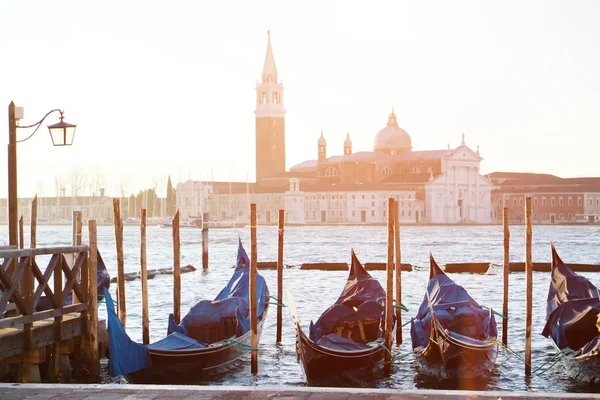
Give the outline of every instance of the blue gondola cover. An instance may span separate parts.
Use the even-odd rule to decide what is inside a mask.
[[[483,341],[491,337],[495,338],[497,334],[497,327],[493,313],[484,309],[474,300],[470,296],[464,288],[453,281],[445,274],[430,254],[430,277],[427,288],[427,292],[416,316],[411,321],[411,337],[413,349],[424,348],[429,344],[431,329],[431,308],[436,318],[444,328],[450,331],[451,335],[468,336],[471,341]]]

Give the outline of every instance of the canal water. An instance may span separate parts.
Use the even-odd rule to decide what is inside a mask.
[[[347,272],[301,271],[299,265],[305,262],[349,262],[351,247],[363,263],[386,261],[386,226],[324,227],[285,227],[284,263],[291,267],[284,269],[284,291],[289,291],[294,297],[302,324],[306,327],[336,300],[347,278]],[[450,262],[492,262],[501,264],[503,255],[502,226],[415,226],[401,228],[402,261],[419,266],[428,266],[430,251],[440,265]],[[201,262],[201,230],[192,228],[181,228],[182,267],[190,263],[199,270],[182,275],[182,315],[199,300],[214,297],[231,276],[236,255],[238,235],[249,251],[249,228],[214,229],[209,232],[209,269],[203,272]],[[276,311],[272,306],[260,340],[259,375],[251,376],[249,364],[212,382],[217,385],[274,385],[307,386],[301,367],[296,361],[294,329],[287,308],[283,314],[283,344],[275,345]],[[561,362],[527,380],[524,375],[524,366],[517,356],[501,350],[497,360],[497,370],[484,382],[471,383],[466,389],[520,391],[524,390],[562,392],[600,392],[600,387],[581,384],[568,378]],[[533,262],[550,262],[550,241],[554,243],[563,260],[568,263],[600,263],[600,226],[533,226]],[[534,272],[533,348],[532,355],[533,371],[547,363],[555,353],[551,340],[540,335],[545,322],[545,312],[549,273]],[[166,335],[168,314],[172,311],[172,275],[162,275],[148,281],[151,342]],[[509,304],[509,348],[524,356],[525,318],[525,273],[514,273],[510,275]],[[498,311],[502,310],[502,274],[497,275],[451,274],[451,278],[464,287],[477,302]],[[394,364],[392,377],[366,381],[362,386],[397,389],[446,388],[418,375],[413,366],[413,356],[409,356]],[[147,230],[147,249],[148,269],[172,267],[172,229],[149,226]],[[410,310],[403,315],[405,322],[415,315],[423,298],[428,278],[427,269],[403,273],[403,302]],[[126,283],[127,309],[127,331],[133,340],[141,341],[141,283],[137,280]],[[139,271],[140,235],[138,226],[124,226],[125,272]],[[258,226],[258,261],[275,261],[277,257],[277,227]],[[71,226],[43,226],[38,226],[38,247],[71,244]],[[99,249],[112,276],[116,276],[116,261],[113,226],[98,226]],[[523,261],[525,257],[524,226],[511,226],[511,261]],[[404,326],[403,331],[405,342],[394,350],[395,356],[411,353],[409,326]],[[276,294],[276,270],[259,271],[265,278],[272,294]],[[600,273],[584,273],[595,285],[600,285]],[[372,271],[372,275],[385,285],[385,271]],[[99,313],[100,319],[106,316],[105,305],[101,303]],[[117,284],[112,284],[110,289],[114,296]],[[87,244],[87,230],[84,226],[84,240]],[[501,319],[497,318],[500,332]]]

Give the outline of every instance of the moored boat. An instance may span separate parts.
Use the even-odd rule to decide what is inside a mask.
[[[170,314],[167,336],[159,341],[146,345],[133,342],[126,333],[116,314],[110,293],[105,289],[108,317],[108,328],[110,359],[110,372],[112,376],[124,375],[128,382],[142,384],[188,384],[199,383],[217,374],[225,373],[238,366],[252,350],[249,314],[249,259],[240,241],[238,248],[236,267],[230,281],[213,300],[203,300],[194,305],[177,326]],[[265,279],[257,273],[256,281],[258,322],[257,327],[259,338],[268,310],[267,298],[269,294]]]
[[[419,309],[417,316],[411,319],[411,339],[417,367],[421,373],[440,380],[484,379],[493,370],[498,349],[496,320],[491,309],[486,310],[473,300],[464,288],[452,281],[440,268],[430,254],[430,276],[424,299]]]
[[[566,371],[569,376],[580,381],[588,383],[600,383],[600,290],[585,277],[577,274],[564,264],[553,245],[551,245],[552,256],[551,271],[551,279],[547,301],[547,322],[541,334],[546,337],[551,337],[556,348],[563,353],[562,359],[566,367]]]
[[[295,308],[293,298],[288,294],[288,301],[296,329],[296,352],[309,384],[321,384],[336,385],[363,377],[374,370],[384,360],[383,329],[385,302],[385,292],[380,283],[367,272],[352,251],[351,255],[352,259],[348,279],[342,292],[335,303],[322,313],[315,324],[311,320],[308,336],[303,330]]]

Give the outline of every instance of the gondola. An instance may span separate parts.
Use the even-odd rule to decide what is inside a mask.
[[[189,384],[200,383],[239,366],[241,361],[252,351],[249,315],[249,260],[240,240],[238,248],[236,267],[230,280],[213,301],[203,300],[194,305],[178,325],[174,323],[172,313],[169,317],[169,325],[166,337],[154,343],[147,345],[136,343],[129,338],[116,314],[113,302],[108,290],[104,290],[108,312],[109,362],[111,376],[123,375],[129,383],[144,384]],[[257,273],[256,280],[258,322],[257,329],[259,337],[268,311],[267,299],[269,294],[265,279]]]
[[[367,272],[352,251],[351,256],[351,265],[348,278],[344,288],[336,302],[321,314],[316,323],[311,322],[308,336],[302,329],[292,296],[288,293],[288,301],[296,331],[296,347],[297,357],[303,368],[308,383],[314,385],[322,384],[333,385],[342,385],[346,382],[368,376],[384,359],[383,330],[385,303],[385,292],[380,283]]]
[[[411,319],[411,340],[417,368],[420,373],[441,380],[481,379],[487,377],[494,367],[498,349],[496,323],[492,309],[486,310],[471,298],[465,289],[450,279],[440,268],[430,253],[430,276],[425,297],[415,318]]]
[[[569,376],[580,381],[588,383],[600,383],[600,291],[585,277],[577,274],[564,264],[553,245],[551,245],[552,256],[551,271],[551,278],[547,301],[547,322],[542,332],[543,336],[552,338],[555,347],[563,353],[562,359],[566,367],[566,371]]]

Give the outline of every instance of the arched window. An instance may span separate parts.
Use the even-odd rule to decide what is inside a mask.
[[[331,166],[327,168],[325,172],[325,176],[330,177],[339,175],[337,173],[337,169],[334,167]]]
[[[392,171],[390,167],[386,166],[387,167],[384,167],[383,171],[383,175],[391,175]]]

